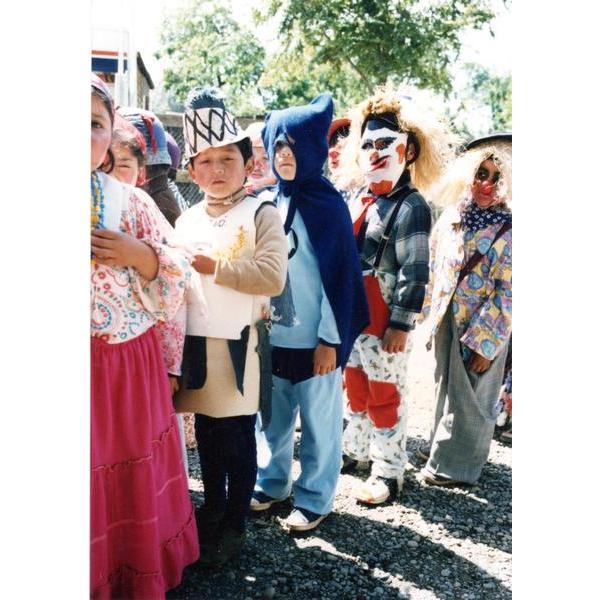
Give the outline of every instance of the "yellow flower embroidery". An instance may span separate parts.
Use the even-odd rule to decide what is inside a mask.
[[[214,259],[234,260],[240,257],[241,253],[247,242],[247,235],[242,225],[240,225],[237,232],[235,240],[232,244],[224,248],[217,250],[214,254]]]

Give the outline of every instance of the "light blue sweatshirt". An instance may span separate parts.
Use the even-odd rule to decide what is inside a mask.
[[[314,348],[320,343],[320,339],[331,345],[340,344],[340,339],[334,315],[323,287],[317,259],[300,212],[296,211],[288,236],[288,243],[291,251],[295,250],[288,263],[288,271],[296,317],[295,326],[287,327],[274,323],[271,332],[271,345],[286,348]],[[279,198],[278,207],[283,223],[287,218],[290,198]]]

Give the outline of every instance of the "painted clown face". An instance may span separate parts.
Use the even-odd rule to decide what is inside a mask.
[[[479,208],[486,209],[498,204],[501,200],[497,194],[497,188],[501,173],[499,168],[493,160],[487,158],[479,167],[477,171],[471,188],[473,197]]]
[[[408,137],[407,133],[392,130],[386,123],[380,120],[374,119],[368,121],[361,139],[359,158],[359,163],[367,181],[371,192],[377,195],[387,195],[393,190],[406,166],[406,152]]]

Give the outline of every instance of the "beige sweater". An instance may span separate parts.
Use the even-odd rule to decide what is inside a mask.
[[[194,412],[213,417],[223,417],[254,414],[258,411],[259,393],[259,359],[255,350],[258,341],[256,327],[251,326],[247,349],[243,396],[236,388],[234,372],[228,349],[227,339],[207,338],[207,378],[204,386],[198,390],[187,390],[183,380],[181,389],[174,398],[177,412]],[[250,260],[218,260],[214,278],[214,282],[240,292],[257,296],[253,312],[253,324],[270,308],[259,301],[259,296],[275,296],[282,292],[286,280],[288,247],[279,213],[274,206],[266,205],[259,209],[255,217],[256,235],[254,257]],[[218,217],[229,209],[210,207],[209,215]]]

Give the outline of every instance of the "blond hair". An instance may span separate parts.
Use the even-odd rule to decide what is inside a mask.
[[[452,133],[449,126],[428,103],[425,98],[415,101],[410,98],[415,92],[410,90],[400,91],[389,85],[376,89],[374,94],[349,112],[351,123],[350,132],[340,156],[339,174],[336,178],[338,185],[344,189],[365,185],[365,179],[358,162],[363,125],[368,116],[391,112],[396,115],[401,130],[414,135],[419,147],[419,152],[415,161],[407,167],[410,173],[413,183],[422,191],[430,188],[441,175],[446,164],[454,154],[452,148],[460,142],[459,137]]]
[[[431,198],[436,205],[443,207],[462,202],[471,198],[470,189],[478,169],[485,160],[492,159],[499,169],[501,173],[497,186],[497,194],[500,202],[510,208],[512,200],[512,143],[504,140],[498,140],[480,144],[457,157],[453,163],[449,165],[441,179],[432,191]]]

